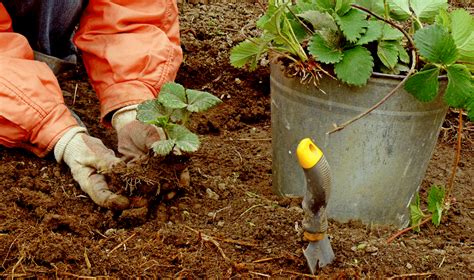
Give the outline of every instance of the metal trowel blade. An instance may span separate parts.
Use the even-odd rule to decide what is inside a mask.
[[[315,274],[317,266],[323,267],[330,263],[334,260],[335,256],[328,238],[327,235],[322,240],[314,242],[310,242],[308,246],[304,251],[305,258],[312,274]]]

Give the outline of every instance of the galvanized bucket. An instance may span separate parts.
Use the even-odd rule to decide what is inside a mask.
[[[421,184],[438,137],[439,132],[448,108],[439,97],[435,102],[425,103],[420,102],[402,89],[380,107],[367,116],[338,132],[328,135],[334,124],[340,124],[369,108],[396,86],[403,77],[383,74],[374,74],[365,87],[351,87],[329,78],[322,78],[319,86],[325,93],[314,86],[301,84],[298,78],[287,78],[279,64],[271,64],[271,88],[273,171],[273,189],[277,194],[303,196],[305,189],[304,173],[298,165],[295,150],[300,140],[308,136],[322,149],[331,167],[333,185],[328,207],[328,216],[342,222],[356,218],[367,224],[392,224],[399,227],[405,227],[409,222],[409,205]]]

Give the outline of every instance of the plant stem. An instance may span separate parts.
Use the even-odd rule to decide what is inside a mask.
[[[340,125],[336,125],[336,127],[332,130],[329,131],[325,134],[331,134],[335,132],[339,131],[343,129],[347,126],[356,121],[364,117],[376,109],[392,96],[397,92],[397,91],[414,72],[416,63],[415,64],[416,54],[414,50],[412,50],[412,63],[411,67],[409,71],[402,81],[398,84],[385,96],[378,102],[371,107],[369,109],[353,118]]]
[[[312,35],[314,34],[314,31],[309,28],[294,12],[289,6],[287,7],[289,11],[299,22],[308,32],[309,33]]]
[[[415,228],[419,227],[424,224],[428,222],[432,219],[432,215],[429,215],[428,217],[418,224],[404,229],[396,233],[389,238],[388,238],[386,242],[389,243],[391,242],[398,237],[407,232],[414,229]]]
[[[459,112],[459,118],[458,120],[459,124],[457,134],[457,142],[455,158],[454,158],[451,176],[450,176],[446,193],[445,198],[445,202],[450,200],[451,193],[454,185],[454,181],[457,169],[458,163],[459,165],[461,150],[462,137],[463,123],[463,111],[462,108]]]

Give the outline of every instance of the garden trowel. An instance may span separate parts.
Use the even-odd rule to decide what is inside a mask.
[[[309,246],[303,251],[312,275],[316,272],[317,267],[323,267],[332,262],[335,256],[326,232],[328,226],[326,212],[326,207],[330,192],[331,180],[329,165],[322,152],[309,138],[302,139],[297,148],[297,155],[300,166],[303,168],[306,181],[306,190],[302,204],[304,212],[303,224],[305,241],[309,241]]]

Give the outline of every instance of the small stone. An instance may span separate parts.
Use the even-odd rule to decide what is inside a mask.
[[[183,218],[184,217],[190,217],[191,216],[189,212],[187,211],[182,211]]]
[[[287,209],[291,212],[299,213],[303,213],[304,212],[302,208],[297,206],[293,206]]]
[[[357,250],[365,250],[367,246],[367,243],[363,242],[364,243],[361,243],[356,246]]]
[[[176,192],[174,191],[170,191],[172,192],[167,193],[164,198],[166,199],[164,200],[169,200],[173,199],[176,195]]]
[[[208,198],[215,200],[219,200],[220,196],[212,190],[209,188],[207,188],[206,191]]]
[[[368,247],[367,245],[366,252],[370,253],[374,253],[378,251],[378,248],[372,245],[369,245]]]
[[[206,215],[209,217],[214,218],[216,217],[216,213],[214,212],[210,212]]]
[[[242,82],[239,78],[235,78],[235,83],[237,84],[241,84]]]
[[[220,221],[216,224],[220,227],[223,227],[225,223],[224,221]]]
[[[116,233],[117,231],[116,229],[112,228],[108,229],[107,229],[104,234],[104,235],[109,236],[110,236]]]
[[[433,252],[437,254],[444,255],[446,254],[446,251],[441,249],[434,249]]]
[[[224,183],[220,183],[219,182],[218,187],[220,190],[225,190],[226,188],[226,184]]]
[[[414,267],[409,263],[406,264],[407,269],[411,269]]]

